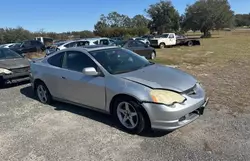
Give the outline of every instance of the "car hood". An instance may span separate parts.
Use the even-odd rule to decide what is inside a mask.
[[[28,67],[29,65],[29,61],[23,58],[20,58],[16,59],[8,59],[0,60],[0,68],[10,69],[19,68]]]
[[[172,90],[178,92],[182,92],[187,90],[191,88],[196,84],[197,80],[192,76],[178,69],[161,65],[155,64],[138,70],[127,73],[119,74],[118,76],[124,79],[131,81],[156,89],[165,89]]]

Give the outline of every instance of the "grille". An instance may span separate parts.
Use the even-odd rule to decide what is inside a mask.
[[[28,72],[29,71],[29,67],[23,67],[25,68],[20,68],[12,69],[10,70],[14,73],[21,73]]]

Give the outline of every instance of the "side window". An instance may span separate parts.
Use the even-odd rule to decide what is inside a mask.
[[[100,42],[100,44],[105,45],[109,45],[109,40],[107,39],[101,39]]]
[[[72,42],[65,45],[66,48],[75,47],[76,46],[76,42]]]
[[[142,42],[137,40],[136,43],[138,48],[139,47],[145,47],[145,44]]]
[[[135,41],[131,41],[128,43],[128,47],[137,47],[137,43]]]
[[[174,34],[170,34],[169,37],[170,38],[174,38]]]
[[[31,41],[25,41],[23,44],[24,47],[27,47],[31,46]]]
[[[89,42],[87,41],[79,41],[78,43],[77,41],[77,46],[84,46],[89,45]]]
[[[83,69],[89,67],[93,67],[97,69],[97,66],[93,60],[88,56],[84,53],[76,51],[67,51],[66,54],[66,58],[64,60],[63,64],[63,68],[64,68],[75,71],[80,72],[82,72]]]
[[[65,52],[60,52],[62,53],[59,53],[51,57],[47,60],[49,64],[57,67],[62,67],[63,58],[65,53]]]
[[[98,41],[99,40],[92,42],[97,45],[98,45]]]

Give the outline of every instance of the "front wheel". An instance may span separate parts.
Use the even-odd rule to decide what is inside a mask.
[[[160,49],[164,49],[165,48],[165,44],[164,43],[160,43]]]
[[[146,119],[140,109],[140,105],[134,101],[129,99],[123,99],[125,100],[120,100],[116,101],[114,110],[113,114],[114,114],[116,120],[120,126],[128,132],[134,134],[138,134],[145,130],[146,128]]]
[[[152,60],[156,58],[156,54],[155,51],[153,51],[150,56],[151,61]]]
[[[50,104],[52,101],[52,97],[48,89],[45,84],[41,82],[42,83],[38,83],[36,87],[36,94],[40,102],[44,104]]]
[[[193,46],[193,42],[192,41],[188,41],[187,45],[190,47]]]

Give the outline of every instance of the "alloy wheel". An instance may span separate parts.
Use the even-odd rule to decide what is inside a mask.
[[[46,88],[42,85],[38,85],[37,88],[37,95],[39,99],[42,103],[47,103],[48,99],[48,92]]]
[[[126,102],[121,102],[118,104],[117,111],[117,115],[120,122],[123,126],[129,129],[133,129],[137,126],[139,121],[138,116],[138,115],[135,109],[130,103]]]

